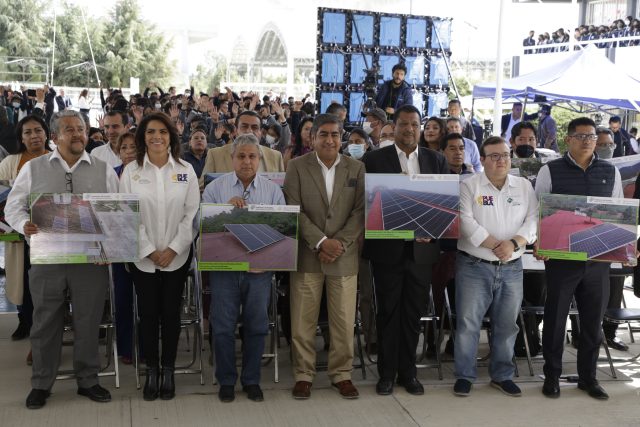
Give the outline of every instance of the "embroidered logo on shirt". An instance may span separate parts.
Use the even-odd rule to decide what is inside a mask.
[[[185,174],[179,174],[181,173],[172,175],[172,182],[176,183],[179,182],[187,183],[188,181],[188,174],[184,173]]]
[[[493,196],[478,196],[477,199],[477,203],[482,206],[494,206],[494,200]]]

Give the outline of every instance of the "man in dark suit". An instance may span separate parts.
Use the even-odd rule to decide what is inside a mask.
[[[372,262],[377,305],[378,363],[379,380],[375,391],[381,395],[392,394],[395,379],[411,394],[424,394],[424,389],[416,377],[416,350],[420,328],[420,316],[426,314],[432,266],[438,258],[440,252],[438,243],[423,238],[413,241],[389,240],[366,240],[362,256]],[[420,112],[410,104],[399,108],[394,115],[395,130],[394,134],[395,144],[366,154],[363,159],[367,173],[445,174],[450,172],[443,154],[418,146],[421,120]]]
[[[507,114],[503,115],[501,119],[501,135],[505,140],[509,141],[511,138],[511,131],[512,127],[523,120],[522,114],[523,104],[520,102],[515,102],[512,107],[512,112]],[[534,120],[537,118],[537,114],[528,114],[524,113],[524,121]]]
[[[535,46],[536,42],[534,38],[535,33],[533,30],[529,32],[529,36],[523,40],[523,46],[526,47],[531,46]],[[526,54],[532,54],[534,50],[528,49],[527,49],[523,52]]]

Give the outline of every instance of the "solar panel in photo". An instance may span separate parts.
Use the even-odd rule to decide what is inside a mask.
[[[458,196],[403,190],[401,191],[381,191],[381,200],[384,230],[409,230],[414,231],[415,237],[421,237],[438,238],[446,231],[458,215],[438,207],[442,207],[454,210],[458,207]]]
[[[267,224],[224,224],[225,228],[235,236],[250,252],[254,252],[284,239],[286,237]]]
[[[92,217],[90,211],[90,209],[84,206],[78,206],[78,214],[79,214],[81,230],[85,232],[91,233],[95,233],[96,231],[95,225]]]
[[[570,251],[575,252],[586,252],[589,259],[612,251],[616,249],[632,243],[636,241],[636,234],[631,231],[625,229],[609,223],[605,223],[585,230],[574,233],[569,236],[569,241]]]
[[[68,228],[68,218],[59,216],[55,216],[53,220],[52,228],[54,231],[63,232],[67,232]]]

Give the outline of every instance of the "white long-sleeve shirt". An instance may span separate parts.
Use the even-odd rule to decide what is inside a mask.
[[[135,161],[130,163],[125,167],[120,180],[120,192],[138,194],[140,198],[139,255],[140,261],[135,263],[137,268],[145,272],[152,273],[156,270],[173,271],[179,268],[186,262],[194,236],[192,224],[199,207],[200,197],[198,179],[191,165],[185,161],[177,162],[170,156],[168,161],[161,169],[151,163],[146,154],[142,166]],[[154,264],[148,256],[156,250],[163,250],[170,247],[177,255],[167,267],[161,268]]]
[[[21,169],[15,181],[6,203],[5,210],[5,219],[12,228],[18,232],[23,233],[25,223],[30,220],[29,207],[29,196],[31,192],[32,177],[31,168],[32,161],[28,161]],[[49,162],[59,161],[65,172],[73,173],[76,168],[84,161],[92,165],[92,159],[89,154],[85,151],[77,162],[70,168],[55,147],[49,158]],[[107,193],[118,193],[118,179],[113,168],[106,167],[106,178]]]
[[[484,172],[475,175],[465,180],[460,183],[460,237],[457,245],[458,249],[476,257],[494,262],[499,260],[493,253],[491,249],[480,246],[490,235],[499,240],[508,240],[518,235],[526,239],[527,243],[532,244],[537,238],[538,200],[529,181],[524,178],[507,175],[507,180],[499,191],[489,180]],[[514,252],[510,260],[519,258],[524,251]]]
[[[91,155],[105,162],[110,166],[114,168],[122,164],[122,161],[118,154],[114,152],[109,141],[107,143],[101,146],[97,147],[91,151]]]

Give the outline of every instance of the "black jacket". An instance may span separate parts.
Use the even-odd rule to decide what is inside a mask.
[[[369,239],[365,241],[362,257],[371,261],[386,264],[393,264],[402,263],[405,252],[405,242],[401,240],[387,240]],[[363,157],[366,173],[402,173],[395,145],[393,145],[375,151],[367,152]],[[420,166],[420,173],[427,174],[450,174],[449,168],[443,155],[427,148],[419,147],[418,159]],[[437,240],[430,243],[413,243],[412,257],[415,262],[422,264],[431,264],[437,261],[440,251]]]

